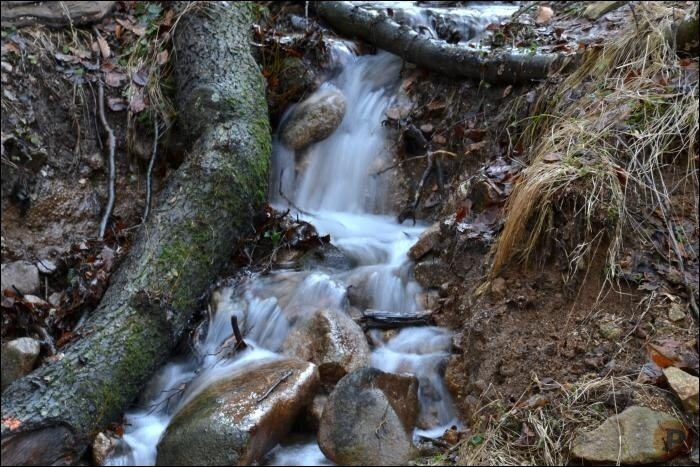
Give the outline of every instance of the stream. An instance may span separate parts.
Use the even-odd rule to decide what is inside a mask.
[[[159,370],[144,390],[138,405],[125,415],[125,435],[107,461],[107,465],[155,465],[158,441],[176,412],[211,383],[236,371],[254,371],[256,364],[278,358],[285,339],[298,319],[321,308],[330,308],[349,313],[348,286],[359,288],[365,308],[403,313],[420,311],[422,287],[413,279],[413,265],[406,254],[428,225],[400,225],[392,212],[388,176],[372,177],[371,173],[391,164],[393,156],[389,132],[382,124],[386,110],[395,101],[402,64],[400,59],[386,52],[356,57],[346,43],[337,42],[332,51],[333,70],[328,79],[316,92],[339,91],[346,99],[346,112],[340,126],[327,138],[305,149],[304,164],[295,162],[295,154],[275,138],[270,181],[270,204],[281,211],[289,208],[287,198],[302,211],[293,214],[314,225],[320,235],[329,234],[333,244],[350,259],[354,267],[349,270],[341,270],[328,266],[309,271],[282,269],[263,275],[249,274],[234,285],[216,290],[217,303],[191,355],[173,360]],[[371,346],[370,365],[386,372],[413,374],[419,381],[419,422],[414,435],[437,437],[457,421],[452,401],[443,381],[443,372],[453,344],[450,330],[432,326],[404,328],[398,332],[368,331],[367,336]],[[279,445],[270,451],[262,463],[269,465],[333,465],[319,449],[314,434],[292,433]],[[235,314],[248,347],[229,358],[224,358],[216,351],[231,334],[231,318]],[[423,12],[407,11],[422,22],[427,18]],[[490,21],[478,18],[482,27]],[[512,12],[507,8],[501,15]]]

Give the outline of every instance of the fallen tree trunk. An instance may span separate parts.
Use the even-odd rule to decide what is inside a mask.
[[[479,51],[473,49],[420,35],[408,26],[398,24],[383,12],[365,9],[344,1],[315,1],[313,5],[317,13],[336,30],[345,35],[357,37],[377,47],[395,54],[409,62],[449,76],[487,81],[494,83],[517,83],[527,81],[544,79],[551,73],[557,71],[570,71],[576,67],[580,59],[575,55],[567,55],[555,53],[533,55],[525,54],[513,54],[502,51],[493,51],[485,56]],[[677,44],[678,50],[697,52],[698,16],[696,10],[666,32],[668,41]]]
[[[513,83],[546,78],[550,72],[560,69],[568,63],[570,58],[562,54],[542,54],[534,56],[493,51],[486,57],[479,51],[422,36],[408,26],[398,24],[383,12],[372,11],[354,5],[350,2],[336,1],[319,1],[314,3],[315,10],[335,29],[344,34],[358,37],[375,46],[398,55],[407,61],[450,76],[482,80],[497,83]]]
[[[252,17],[252,2],[207,2],[206,8],[183,15],[175,33],[179,120],[186,138],[194,142],[188,157],[161,195],[159,207],[153,212],[99,305],[79,331],[81,338],[65,349],[62,358],[44,365],[28,376],[14,382],[2,396],[2,464],[24,464],[45,465],[74,463],[84,453],[92,438],[109,423],[118,419],[153,373],[168,357],[205,292],[229,257],[233,240],[248,228],[250,216],[264,203],[271,142],[263,78],[249,51],[249,34]]]
[[[49,2],[43,1],[2,1],[1,6],[1,27],[20,27],[28,25],[41,24],[56,27],[61,27],[71,25],[79,25],[98,21],[111,11],[115,1],[94,1],[90,2],[82,1]]]
[[[402,313],[379,310],[367,310],[362,313],[361,321],[366,328],[391,329],[397,329],[405,327],[415,326],[434,325],[432,313],[425,312]]]

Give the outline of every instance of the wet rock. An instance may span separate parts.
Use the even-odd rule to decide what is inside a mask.
[[[318,431],[324,407],[328,399],[328,394],[317,394],[314,398],[312,404],[306,409],[305,420],[308,427],[311,431],[316,432]]]
[[[367,365],[370,357],[370,349],[362,329],[346,313],[333,309],[321,309],[304,318],[293,328],[282,347],[286,355],[317,364],[321,380],[325,387],[331,387],[346,374]]]
[[[345,98],[337,91],[328,90],[316,94],[304,101],[293,111],[282,132],[282,140],[284,144],[293,149],[302,149],[311,144],[326,138],[339,126],[344,116],[346,108]]]
[[[581,433],[575,438],[571,452],[574,457],[590,462],[614,463],[618,461],[623,464],[641,464],[659,462],[672,458],[684,449],[685,432],[682,423],[669,414],[652,410],[645,407],[633,406],[628,408],[618,415],[610,417],[594,430],[586,433]],[[621,438],[621,445],[617,440]]]
[[[62,296],[63,298],[63,293],[59,292],[53,292],[48,298],[49,303],[52,307],[57,308],[58,308],[61,302]]]
[[[1,269],[1,274],[2,290],[13,290],[13,286],[17,288],[22,294],[31,294],[37,292],[40,286],[39,275],[39,271],[35,265],[26,261],[18,261],[10,263],[2,264]]]
[[[34,307],[48,307],[49,303],[39,297],[35,295],[24,295],[23,300],[26,304],[30,304]]]
[[[408,257],[415,261],[419,259],[438,246],[441,237],[440,230],[440,222],[434,224],[422,233],[416,243],[412,246],[408,252]]]
[[[595,21],[607,13],[616,9],[628,2],[620,1],[602,1],[598,2],[592,2],[584,11],[582,15],[592,21]]]
[[[289,56],[283,59],[280,72],[278,78],[279,85],[277,90],[277,94],[284,95],[287,102],[297,102],[303,95],[303,94],[314,88],[315,78],[314,74],[301,58]]]
[[[685,410],[697,414],[699,409],[699,378],[691,375],[675,367],[668,367],[663,369],[663,373],[666,377],[670,386],[680,399]]]
[[[311,402],[318,386],[318,372],[314,364],[290,359],[281,359],[262,363],[256,362],[241,368],[225,378],[214,383],[184,402],[169,425],[158,446],[157,465],[249,465],[258,461],[288,433],[294,421],[305,406]]]
[[[484,174],[479,174],[470,180],[468,189],[467,190],[467,196],[472,202],[472,209],[479,212],[491,206],[499,204],[503,201],[505,197],[502,192],[499,192],[495,184]]]
[[[430,289],[418,295],[417,300],[421,307],[426,310],[434,310],[439,307],[441,298],[438,289]]]
[[[113,435],[100,432],[95,438],[92,445],[92,458],[95,465],[102,466],[109,455],[118,444],[118,439]]]
[[[436,259],[429,259],[416,264],[414,271],[414,275],[417,282],[423,286],[429,288],[435,288],[440,287],[443,283],[452,281],[454,276],[443,261]]]
[[[53,274],[57,268],[56,264],[52,261],[48,259],[44,259],[37,262],[36,266],[39,272],[43,274]]]
[[[351,465],[403,465],[413,457],[412,434],[418,411],[418,381],[414,376],[397,375],[383,372],[374,368],[365,367],[357,370],[341,379],[330,396],[324,408],[318,435],[319,446],[327,457],[338,464]]]
[[[40,352],[40,343],[35,339],[27,337],[22,337],[8,342],[2,345],[1,354],[2,365],[1,374],[1,389],[2,391],[14,381],[32,371],[36,365]]]
[[[343,271],[351,270],[354,265],[352,260],[341,250],[330,243],[326,243],[317,247],[313,248],[303,255],[298,262],[298,267],[304,270],[315,270],[322,268]]]

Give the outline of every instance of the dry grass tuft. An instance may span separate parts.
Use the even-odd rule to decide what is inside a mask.
[[[540,402],[546,397],[547,403],[531,404],[524,402],[516,403],[514,407],[494,418],[484,426],[474,426],[472,438],[464,440],[459,447],[458,465],[567,465],[570,461],[569,452],[577,431],[588,431],[598,427],[606,418],[622,411],[624,405],[639,405],[672,413],[682,420],[682,416],[669,401],[666,391],[654,386],[636,383],[625,377],[585,377],[575,384],[562,385],[554,382],[544,383],[533,376],[534,384],[541,388]],[[484,405],[479,412],[487,413],[499,404],[501,397],[496,397],[493,403]],[[483,441],[477,444],[472,441],[475,437]]]
[[[556,85],[556,93],[542,92],[536,116],[532,117],[521,138],[522,146],[532,148],[534,156],[530,166],[523,171],[507,205],[507,216],[504,229],[495,248],[491,274],[494,278],[509,262],[528,262],[543,243],[561,240],[554,238],[554,214],[558,213],[577,225],[579,232],[575,244],[566,246],[569,263],[568,279],[584,267],[590,254],[605,240],[608,248],[608,279],[613,281],[618,271],[617,262],[625,230],[647,235],[640,227],[652,212],[660,215],[672,242],[685,233],[670,201],[672,194],[685,193],[695,198],[695,225],[698,225],[697,211],[698,177],[696,164],[698,156],[698,78],[678,56],[666,36],[675,20],[673,10],[657,2],[642,3],[637,10],[638,21],[598,51],[591,51],[580,67],[562,83]],[[682,170],[681,183],[667,187],[664,175],[675,170]]]

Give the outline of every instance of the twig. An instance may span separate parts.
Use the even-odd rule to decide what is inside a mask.
[[[415,224],[415,212],[419,204],[423,189],[425,183],[432,172],[435,172],[438,188],[441,194],[444,192],[444,174],[439,160],[433,156],[444,154],[452,156],[456,156],[456,154],[445,150],[429,150],[423,157],[428,157],[428,164],[422,176],[419,184],[415,192],[413,204],[402,211],[398,218],[398,222],[401,223],[410,217],[413,221],[414,226]]]
[[[157,149],[159,134],[158,119],[156,114],[154,121],[154,136],[152,153],[150,158],[146,176],[146,203],[144,209],[142,223],[146,222],[150,210],[152,191],[152,176],[153,168],[157,155]]]
[[[114,207],[115,197],[115,181],[116,177],[115,154],[115,137],[113,132],[106,119],[104,111],[104,84],[102,80],[98,81],[98,99],[100,120],[105,130],[108,134],[109,162],[108,197],[108,202],[100,225],[99,236],[100,241],[104,238],[105,231]],[[98,54],[98,68],[100,61]]]
[[[278,188],[279,193],[282,198],[292,207],[303,214],[315,218],[316,216],[309,212],[304,210],[299,207],[290,199],[286,196],[282,190],[282,178],[284,171],[284,169],[280,171],[280,180]]]
[[[269,396],[270,393],[278,386],[290,376],[294,373],[290,370],[288,370],[265,392],[266,393],[255,401],[259,403]]]
[[[408,162],[412,160],[421,159],[427,157],[427,154],[424,154],[424,155],[412,157],[403,160],[389,166],[373,174],[374,178],[375,177],[403,164],[403,163]]]

